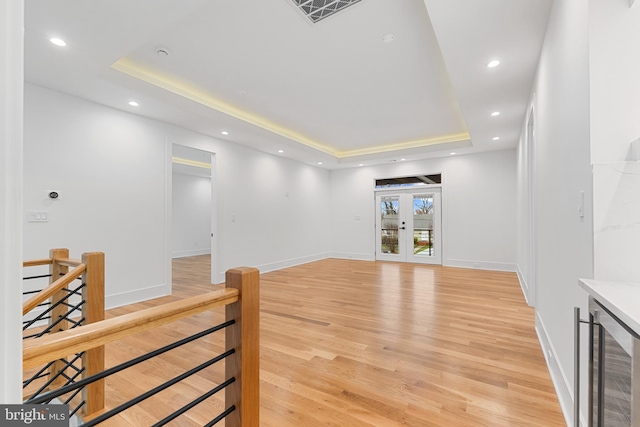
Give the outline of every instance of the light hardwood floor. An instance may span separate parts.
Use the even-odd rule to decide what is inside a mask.
[[[328,259],[261,275],[261,427],[339,426],[352,427],[419,426],[532,426],[566,426],[534,330],[534,311],[525,304],[515,274],[408,264]],[[107,381],[108,406],[113,406],[160,383],[163,377],[177,374],[205,360],[210,351],[223,352],[219,335],[129,370]],[[104,425],[148,425],[222,381],[224,367],[219,366],[149,400]],[[222,321],[221,309],[106,347],[108,367]],[[208,285],[209,269],[208,256],[174,259],[174,295],[109,311],[109,317],[208,291],[218,286]],[[224,409],[224,403],[214,398],[172,423],[177,426],[200,426]]]

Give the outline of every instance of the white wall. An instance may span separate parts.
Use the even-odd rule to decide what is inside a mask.
[[[23,46],[24,2],[20,0],[0,3],[0,94],[0,349],[0,403],[16,404],[22,402],[22,359],[21,336],[22,266],[22,179],[23,137],[22,127],[23,121]]]
[[[217,189],[218,194],[217,225],[219,240],[216,255],[223,267],[221,271],[240,265],[257,266],[263,272],[327,257],[329,250],[329,237],[327,231],[329,224],[329,172],[312,166],[266,154],[234,144],[221,144],[216,147]],[[194,148],[207,149],[197,143]]]
[[[534,222],[536,297],[536,327],[568,423],[572,423],[573,389],[573,306],[586,307],[586,297],[576,284],[579,277],[592,277],[592,238],[591,175],[589,137],[589,101],[588,3],[581,0],[556,0],[553,5],[534,86],[533,102],[535,115],[534,177],[535,205],[532,212]],[[524,187],[528,184],[524,157],[519,163],[519,179]],[[585,218],[579,218],[578,209],[581,190],[585,193]],[[526,157],[526,147],[520,146],[521,154]],[[519,236],[526,239],[527,234],[520,229]],[[532,245],[532,241],[524,241],[523,245]],[[527,262],[521,258],[517,262]]]
[[[375,244],[374,181],[378,178],[388,178],[420,174],[443,173],[443,265],[515,271],[516,253],[516,159],[514,149],[470,155],[459,156],[333,171],[331,175],[331,254],[337,257],[369,260],[374,259]]]
[[[173,258],[207,254],[211,254],[211,211],[212,207],[211,198],[211,178],[202,176],[174,172],[172,174],[172,229],[171,238],[172,254]]]
[[[273,156],[166,124],[31,85],[25,85],[25,210],[47,210],[50,218],[49,223],[26,223],[25,228],[25,258],[43,257],[51,247],[69,247],[74,257],[85,251],[104,251],[106,255],[107,305],[113,306],[161,295],[168,292],[170,213],[170,146],[175,143],[216,153],[217,233],[217,278],[222,282],[224,270],[241,265],[253,266],[267,270],[325,257],[328,251],[328,238],[324,232],[328,226],[329,173],[324,170]],[[61,199],[52,202],[45,196],[49,189],[59,190]]]
[[[629,151],[630,143],[640,137],[640,57],[637,53],[640,45],[640,7],[629,8],[629,0],[589,0],[590,57],[589,68],[591,79],[590,85],[591,103],[591,157],[594,164],[625,160]]]
[[[68,247],[72,257],[79,258],[84,251],[105,251],[106,264],[107,302],[109,306],[122,302],[167,294],[170,284],[165,281],[167,268],[162,261],[165,255],[165,165],[167,161],[165,151],[166,130],[148,120],[89,102],[31,85],[25,85],[25,157],[24,186],[26,211],[46,211],[50,220],[46,223],[26,223],[24,231],[25,240],[24,253],[26,259],[45,257],[51,247]],[[50,189],[59,192],[60,198],[52,201],[47,195]]]

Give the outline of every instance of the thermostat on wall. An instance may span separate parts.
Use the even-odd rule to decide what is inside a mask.
[[[61,195],[59,191],[53,190],[47,190],[46,193],[46,197],[51,200],[59,200],[61,199]]]

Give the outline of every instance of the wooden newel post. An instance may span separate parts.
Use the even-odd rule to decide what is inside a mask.
[[[82,308],[82,314],[85,319],[86,325],[104,320],[105,312],[104,253],[98,252],[82,254],[82,263],[86,265],[86,270],[82,276],[83,284],[82,297],[85,302]],[[86,386],[83,390],[83,398],[86,403],[85,412],[87,416],[103,409],[105,400],[105,383],[103,379]],[[105,368],[105,360],[104,345],[85,351],[82,361],[84,369],[83,378],[102,372]]]
[[[62,265],[59,262],[60,259],[65,259],[69,258],[69,250],[64,247],[59,249],[50,249],[49,256],[52,261],[49,268],[50,277],[49,284],[53,283],[68,272],[68,266]],[[65,318],[69,308],[65,304],[60,304],[52,309],[49,324],[52,324],[61,318]],[[49,369],[50,374],[50,378],[54,378],[58,373],[65,370],[65,361],[60,359],[53,362]],[[52,295],[50,300],[52,305],[61,300],[65,300],[68,296],[67,291],[61,290]],[[51,333],[57,333],[68,329],[68,323],[65,319],[58,322],[51,331]],[[64,385],[66,380],[63,376],[60,376],[50,384],[50,388],[55,389]]]
[[[259,337],[259,272],[256,268],[240,267],[226,271],[226,287],[239,289],[239,301],[226,306],[226,320],[235,319],[236,324],[226,329],[226,337],[227,349],[235,348],[236,352],[225,361],[226,378],[236,377],[236,381],[226,388],[225,403],[227,408],[234,404],[237,409],[225,418],[225,427],[259,427],[259,360],[260,356]]]

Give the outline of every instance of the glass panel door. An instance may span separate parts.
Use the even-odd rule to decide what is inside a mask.
[[[406,194],[408,201],[411,214],[409,223],[412,240],[408,242],[407,260],[411,262],[441,264],[440,225],[440,193],[435,191],[416,194]]]
[[[376,197],[376,259],[381,260],[422,263],[441,264],[440,221],[440,188],[433,188],[419,192],[415,190],[396,193],[378,193]]]
[[[385,195],[376,196],[377,204],[377,228],[376,236],[377,248],[376,246],[377,259],[386,260],[401,261],[405,259],[404,234],[406,227],[402,226],[400,219],[403,212],[401,210],[401,195],[397,194],[391,195]]]

